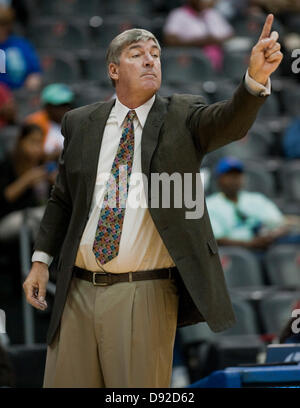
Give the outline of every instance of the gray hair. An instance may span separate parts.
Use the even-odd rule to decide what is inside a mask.
[[[156,37],[149,30],[135,28],[124,31],[115,37],[111,42],[109,46],[106,55],[107,70],[110,63],[114,63],[119,65],[121,53],[125,47],[133,43],[140,41],[146,41],[152,39],[158,47],[160,54],[161,52],[161,48],[159,43]],[[113,86],[115,86],[115,80],[111,79]]]

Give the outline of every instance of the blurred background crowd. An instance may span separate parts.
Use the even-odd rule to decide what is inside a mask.
[[[22,283],[33,241],[57,172],[57,163],[63,144],[60,126],[64,113],[73,108],[114,97],[114,91],[106,72],[105,51],[112,38],[126,29],[137,27],[147,29],[155,34],[163,47],[161,59],[163,79],[160,95],[168,96],[174,93],[189,93],[203,95],[208,103],[230,98],[246,72],[251,49],[258,38],[267,13],[272,12],[275,16],[274,29],[279,32],[284,58],[279,70],[272,77],[272,93],[258,115],[257,121],[245,138],[207,155],[201,169],[212,225],[220,250],[221,259],[237,317],[237,325],[222,334],[212,333],[204,323],[178,330],[175,346],[173,386],[184,386],[205,376],[214,370],[237,364],[262,361],[266,345],[272,342],[290,341],[289,319],[300,298],[300,24],[300,4],[298,0],[33,0],[0,0],[0,49],[5,52],[5,72],[0,72],[0,308],[6,311],[6,335],[0,335],[0,372],[0,386],[41,386],[46,346],[45,342],[54,290],[49,295],[47,312],[32,310],[29,315],[22,298]],[[55,266],[50,280],[55,285]]]

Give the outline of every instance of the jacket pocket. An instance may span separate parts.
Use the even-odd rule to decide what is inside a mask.
[[[218,252],[218,247],[216,242],[214,238],[210,238],[207,242],[207,245],[211,254],[217,254]]]

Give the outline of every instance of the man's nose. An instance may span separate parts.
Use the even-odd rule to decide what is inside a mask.
[[[154,59],[152,55],[150,54],[145,54],[144,63],[145,66],[148,67],[152,67],[154,64]]]

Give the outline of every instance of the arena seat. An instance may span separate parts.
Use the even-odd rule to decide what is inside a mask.
[[[182,342],[183,351],[188,368],[191,381],[195,381],[200,378],[208,374],[214,370],[222,368],[238,363],[252,363],[256,362],[256,356],[263,348],[263,343],[259,335],[259,328],[256,319],[255,313],[250,303],[237,296],[233,296],[232,300],[237,322],[231,329],[216,333],[211,331],[206,323],[200,323],[191,326],[183,327],[179,329]]]
[[[299,110],[300,90],[299,83],[297,82],[292,82],[290,81],[286,83],[282,89],[282,99],[284,108],[286,113],[290,116],[299,116]]]
[[[295,13],[294,15],[290,15],[286,22],[287,24],[287,29],[289,32],[296,33],[300,34],[300,18],[299,13]]]
[[[143,16],[151,14],[153,10],[153,2],[146,0],[121,0],[123,1],[115,0],[110,0],[105,3],[105,12],[108,14],[122,14],[120,13],[126,14],[139,15]]]
[[[272,93],[267,99],[261,108],[257,116],[258,119],[264,120],[267,118],[275,118],[279,116],[280,115],[280,111],[279,102],[277,97],[275,93]]]
[[[263,286],[264,282],[262,272],[258,260],[252,252],[244,248],[238,247],[220,247],[219,252],[225,276],[226,282],[229,288],[234,288],[236,287],[241,288],[243,287],[249,289],[252,287],[256,287]]]
[[[209,328],[206,322],[202,322],[194,325],[182,327],[178,329],[179,332],[183,343],[187,344],[206,340],[207,341],[213,341],[213,340],[216,336],[214,332]]]
[[[91,52],[87,52],[89,53],[85,53],[79,57],[82,65],[83,76],[86,80],[97,81],[100,83],[107,85],[112,84],[108,77],[106,61],[105,54],[100,52],[95,53]]]
[[[74,106],[77,107],[86,105],[101,101],[109,100],[114,94],[114,90],[111,86],[111,88],[102,87],[98,85],[94,84],[86,84],[78,84],[72,85],[72,88],[75,93],[75,99]]]
[[[228,77],[227,80],[223,79],[219,80],[217,79],[212,83],[210,87],[210,91],[212,102],[217,102],[225,100],[231,99],[234,93],[237,88],[237,83]],[[240,80],[242,79],[241,77]]]
[[[263,14],[253,14],[244,18],[240,18],[233,22],[233,27],[235,31],[235,36],[246,37],[250,37],[257,41],[261,33],[262,27],[264,24],[266,16]],[[273,24],[272,29],[278,31],[280,35],[284,34],[284,28],[280,22],[275,18]]]
[[[289,162],[286,162],[282,165],[280,173],[281,185],[285,199],[291,201],[295,201],[299,202],[300,198],[300,160],[297,159]]]
[[[260,158],[268,156],[270,151],[273,139],[272,135],[270,131],[267,126],[257,123],[249,130],[246,136],[241,139],[227,145],[222,148],[223,155],[228,155],[236,157],[242,160],[248,160]]]
[[[7,351],[13,367],[15,373],[16,381],[16,388],[41,388],[43,383],[44,370],[46,357],[47,344],[35,344],[31,346],[21,345],[13,345],[8,347]]]
[[[277,245],[269,249],[266,254],[266,263],[268,279],[272,285],[277,285],[283,287],[300,288],[300,245],[282,245]]]
[[[166,15],[164,14],[154,14],[151,18],[151,26],[149,26],[150,31],[153,33],[158,40],[161,45],[163,44],[164,39],[164,35],[163,30],[165,25],[166,19]],[[164,53],[164,48],[163,51]]]
[[[249,60],[250,54],[248,51],[229,51],[224,53],[224,66],[222,75],[235,81],[241,81],[247,70],[249,64]]]
[[[232,295],[232,302],[237,322],[233,327],[219,333],[215,333],[208,327],[207,323],[199,323],[195,325],[183,327],[179,329],[182,340],[185,343],[192,343],[205,340],[214,342],[218,341],[218,337],[222,336],[245,335],[253,335],[259,334],[259,328],[255,312],[251,305],[248,301],[237,295]]]
[[[256,314],[251,304],[240,296],[236,295],[232,295],[231,297],[234,310],[236,318],[236,324],[232,327],[218,334],[222,336],[243,335],[250,335],[259,334],[260,331],[259,328]]]
[[[29,90],[25,88],[21,88],[21,89],[14,91],[14,96],[17,102],[18,108],[18,115],[19,119],[23,120],[26,116],[40,109],[41,108],[40,91],[29,91]]]
[[[68,16],[72,15],[77,16],[87,16],[87,17],[104,13],[104,2],[97,0],[60,0],[38,0],[36,7],[39,14],[46,16],[50,15],[57,16]]]
[[[30,25],[29,35],[35,47],[39,49],[53,49],[57,50],[61,49],[72,50],[77,50],[89,47],[90,41],[88,33],[88,25],[82,21],[76,21],[69,22],[60,18],[42,18]]]
[[[283,214],[288,215],[295,215],[300,216],[300,210],[299,201],[292,201],[288,200],[286,201],[283,197],[283,199],[280,206],[279,207],[283,213]]]
[[[173,95],[174,93],[178,93],[178,87],[169,85],[165,80],[164,82],[164,76],[162,79],[162,85],[159,90],[158,92],[160,96],[164,97],[168,97]]]
[[[43,51],[40,55],[41,59],[41,63],[43,71],[43,77],[44,81],[49,83],[54,82],[74,82],[80,79],[80,75],[81,76],[79,63],[76,57],[73,53],[63,52],[47,51]]]
[[[263,298],[260,302],[259,306],[260,312],[266,333],[279,335],[281,331],[287,323],[291,317],[292,309],[293,305],[300,299],[300,291],[295,292],[279,291],[280,292],[271,293],[267,296]]]
[[[107,47],[113,38],[125,30],[135,28],[142,28],[149,29],[151,26],[151,21],[147,18],[143,16],[129,15],[112,15],[110,16],[104,17],[103,22],[95,27],[90,27],[91,38],[94,46],[99,50],[99,46],[104,52]]]
[[[262,193],[271,198],[275,196],[276,194],[275,181],[273,176],[271,172],[266,167],[262,165],[260,166],[256,163],[251,164],[248,160],[247,165],[245,185],[245,189],[249,191],[258,192]]]
[[[11,152],[15,145],[17,139],[19,127],[15,125],[9,125],[2,129],[1,128],[0,137],[1,145],[3,150],[3,154],[5,154],[9,152]]]
[[[213,79],[212,68],[210,62],[204,54],[197,50],[190,48],[172,48],[170,47],[165,49],[162,55],[162,71],[165,81],[170,84],[175,84],[187,82],[199,82]]]

